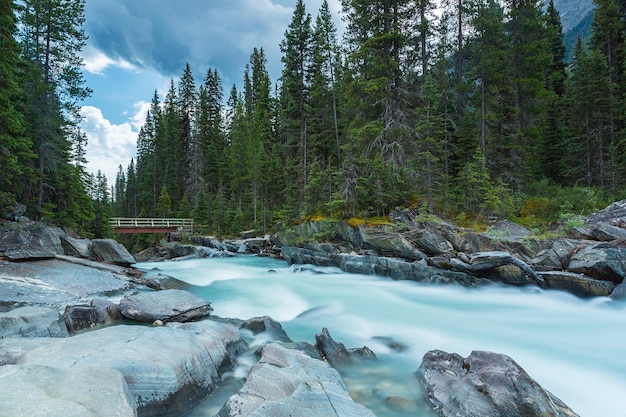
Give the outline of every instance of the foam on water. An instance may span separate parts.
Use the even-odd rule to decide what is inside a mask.
[[[438,349],[466,356],[473,350],[486,350],[509,355],[544,387],[560,398],[582,417],[626,417],[621,399],[626,388],[626,304],[602,298],[583,300],[562,292],[497,286],[475,289],[452,286],[426,286],[415,283],[368,276],[340,273],[336,269],[312,268],[290,268],[283,262],[255,257],[237,257],[139,265],[147,270],[157,265],[164,273],[199,286],[197,293],[211,301],[215,315],[245,319],[255,316],[268,315],[281,322],[292,340],[314,343],[314,335],[326,326],[334,339],[350,347],[370,346],[380,358],[377,364],[353,371],[344,376],[353,395],[370,407],[381,417],[392,417],[404,415],[388,408],[383,398],[400,396],[417,401],[419,396],[414,374],[427,350]],[[404,352],[395,352],[376,337],[382,337],[408,346]]]

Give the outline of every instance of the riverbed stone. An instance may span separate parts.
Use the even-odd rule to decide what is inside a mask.
[[[300,351],[286,348],[276,343],[270,343],[260,348],[260,358],[257,364],[252,367],[243,386],[237,394],[231,396],[216,417],[263,417],[267,416],[278,417],[325,417],[329,416],[342,417],[375,417],[374,413],[364,406],[353,401],[345,385],[337,371],[324,362],[310,357]]]
[[[170,323],[162,327],[117,325],[79,334],[70,338],[58,339],[54,342],[29,351],[22,356],[21,365],[51,366],[62,369],[94,367],[112,369],[121,372],[128,385],[130,394],[139,416],[161,416],[184,415],[212,390],[225,372],[231,369],[236,357],[247,347],[237,328],[207,320],[191,323]],[[93,395],[102,395],[95,390]]]
[[[426,353],[416,375],[424,388],[427,400],[439,416],[446,417],[522,416],[527,417],[576,417],[579,416],[557,397],[543,388],[534,380],[511,358],[503,354],[481,351],[474,351],[466,358],[438,350],[434,350]]]
[[[64,322],[60,318],[58,311],[45,307],[28,306],[15,309],[4,313],[0,313],[0,339],[8,337],[68,337],[69,335]]]
[[[104,299],[94,299],[88,304],[70,305],[66,306],[63,315],[63,319],[68,330],[72,334],[84,329],[88,329],[124,320],[119,305]]]
[[[173,289],[157,291],[148,292],[125,296],[120,302],[120,308],[123,315],[128,318],[142,322],[151,323],[156,320],[160,320],[164,322],[183,322],[197,320],[207,317],[213,309],[208,301],[185,290]]]
[[[63,369],[46,366],[22,366],[9,365],[0,367],[0,414],[8,416],[49,417],[111,417],[137,417],[128,387],[121,372],[113,369],[101,368],[69,368]]]

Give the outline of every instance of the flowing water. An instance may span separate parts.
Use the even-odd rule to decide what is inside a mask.
[[[437,349],[466,356],[473,350],[492,351],[509,355],[540,384],[562,400],[582,417],[626,417],[623,397],[626,392],[626,303],[602,298],[583,300],[562,292],[497,286],[475,289],[452,286],[435,286],[371,276],[348,274],[332,268],[292,267],[281,261],[251,256],[241,256],[233,258],[215,258],[153,264],[136,264],[138,268],[148,270],[155,267],[167,274],[196,286],[193,291],[211,301],[215,315],[243,319],[267,315],[281,323],[292,340],[315,343],[315,334],[326,326],[335,340],[342,342],[349,348],[368,345],[380,359],[344,372],[343,376],[353,398],[369,407],[380,417],[392,417],[408,415],[431,416],[420,404],[420,390],[414,375],[426,351]],[[210,399],[192,414],[197,417],[214,415],[224,399]],[[389,347],[389,340],[403,345],[407,348],[400,351]],[[245,376],[246,369],[238,371],[235,376]],[[240,361],[250,366],[250,358]]]

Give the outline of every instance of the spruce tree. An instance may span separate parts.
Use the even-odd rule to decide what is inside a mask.
[[[13,4],[12,0],[0,0],[0,164],[2,171],[0,178],[0,214],[6,213],[18,201],[23,202],[25,187],[32,178],[30,167],[32,163],[31,140],[26,136],[25,119],[16,104],[24,101],[24,97],[19,86],[20,74],[16,71],[20,64],[19,53],[19,48],[14,38],[15,24]]]

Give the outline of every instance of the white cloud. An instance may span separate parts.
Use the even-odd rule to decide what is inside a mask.
[[[86,167],[88,171],[95,173],[99,170],[106,175],[109,184],[113,184],[117,175],[119,164],[125,170],[131,159],[136,153],[136,144],[138,127],[144,122],[138,123],[141,115],[145,118],[145,103],[140,102],[135,105],[137,112],[127,122],[120,124],[113,124],[105,117],[99,108],[91,106],[83,106],[80,113],[83,117],[82,128],[88,138]]]
[[[83,62],[85,70],[92,73],[100,75],[104,75],[104,71],[108,68],[113,66],[129,70],[133,70],[135,66],[120,58],[114,60],[109,57],[99,50],[88,44],[84,48],[82,52]]]

